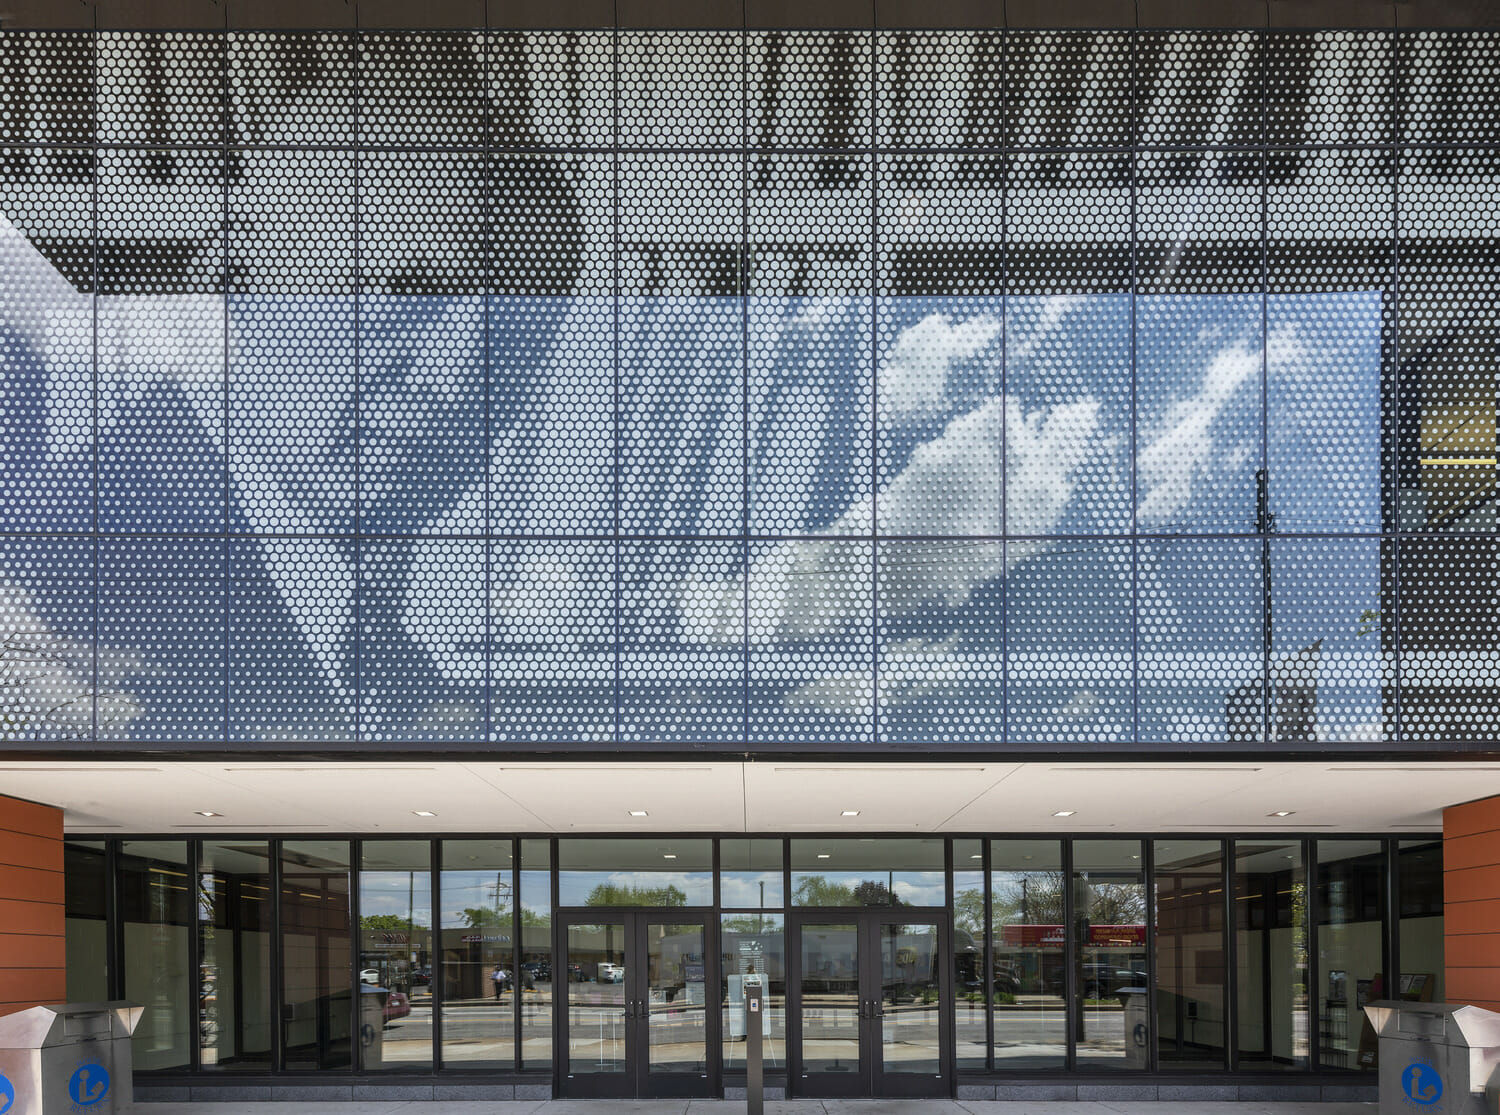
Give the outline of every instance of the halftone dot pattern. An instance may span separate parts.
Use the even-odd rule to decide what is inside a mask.
[[[1259,291],[1264,283],[1264,200],[1259,151],[1197,150],[1187,151],[1149,151],[1136,155],[1136,288],[1141,294],[1199,292],[1206,294]],[[1231,173],[1230,162],[1238,169],[1248,168],[1248,173]]]
[[[353,152],[311,152],[259,149],[240,153],[228,198],[227,270],[229,291],[302,295],[352,294],[356,289],[356,249],[355,158]]]
[[[1270,657],[1271,743],[1290,749],[1323,743],[1379,743],[1395,735],[1393,710],[1384,706],[1395,676],[1395,656],[1384,646],[1393,618],[1378,539],[1276,538],[1271,541],[1269,581],[1272,587],[1272,644]]]
[[[49,175],[31,174],[32,165],[49,166],[51,152],[0,150],[0,164],[26,173],[0,178],[0,211],[14,228],[9,240],[21,250],[6,266],[11,281],[0,286],[0,317],[9,325],[0,335],[0,473],[9,478],[0,497],[0,530],[88,530],[93,515],[94,384],[92,272],[92,208],[87,185],[52,184]],[[52,204],[59,193],[79,207],[75,210],[55,210]]]
[[[0,135],[16,146],[8,155],[7,168],[24,176],[35,165],[23,145],[48,146],[61,149],[62,159],[54,170],[62,179],[86,174],[90,163],[87,150],[96,140],[96,64],[94,36],[84,34],[7,30],[0,38],[0,70],[9,76],[0,89]]]
[[[757,148],[826,150],[868,149],[872,141],[873,37],[869,32],[772,31],[747,33],[749,145]],[[819,163],[825,187],[835,188],[842,182],[844,162],[830,158]]]
[[[828,161],[822,156],[754,154],[750,162],[748,269],[751,295],[780,295],[823,299],[869,294],[873,188],[871,160],[866,156],[839,156],[837,182],[823,182]]]
[[[479,297],[365,296],[359,299],[360,328],[357,468],[360,531],[369,534],[483,535],[485,530],[487,453],[484,302]]]
[[[347,295],[296,299],[296,315],[287,315],[287,299],[279,294],[232,295],[228,309],[233,343],[228,370],[228,478],[244,527],[257,534],[348,534],[354,529],[356,478],[354,451],[356,388],[355,299]],[[304,374],[310,366],[320,370],[316,377]]]
[[[618,356],[620,381],[618,418],[621,524],[626,532],[721,535],[740,532],[744,514],[744,434],[741,413],[745,389],[743,305],[740,296],[741,162],[734,156],[624,156],[621,161],[621,236]],[[652,184],[670,180],[685,190],[689,204],[662,211]]]
[[[876,35],[876,147],[887,150],[945,148],[1002,147],[1003,141],[1001,58],[1003,36],[994,32],[943,32],[909,31]]]
[[[91,633],[95,602],[94,541],[87,538],[24,538],[0,536],[0,741],[22,744],[94,739],[95,733],[95,666]],[[99,736],[112,739],[123,736],[139,710],[122,697],[118,685],[99,692]]]
[[[1393,38],[1385,31],[1319,30],[1315,31],[1275,31],[1267,34],[1265,50],[1266,143],[1272,147],[1384,145],[1392,142],[1394,116],[1391,110],[1395,76]]]
[[[1399,115],[1399,141],[1406,144],[1442,146],[1491,146],[1500,143],[1500,33],[1493,30],[1442,31],[1438,30],[1407,31],[1396,35],[1396,110]]]
[[[1136,123],[1135,142],[1146,148],[1222,147],[1260,144],[1263,36],[1250,30],[1214,32],[1182,31],[1141,33],[1136,44],[1136,78],[1134,88]],[[1197,162],[1190,155],[1182,163]]]
[[[1006,280],[1008,293],[1070,294],[1129,290],[1131,278],[1131,217],[1130,164],[1128,156],[1081,153],[1068,156],[1066,166],[1057,170],[1066,180],[1037,181],[1036,185],[1067,185],[1067,189],[1011,189],[1006,196]],[[1016,167],[1011,173],[1022,178],[1043,173],[1043,167]],[[1019,161],[1037,156],[1017,155]]]
[[[1054,153],[1063,148],[1123,147],[1132,140],[1130,72],[1133,45],[1130,35],[1121,32],[1017,31],[1005,35],[1001,87],[1004,91],[1005,146],[1029,151],[1014,158],[1008,176],[1012,184],[1042,185],[1069,178],[1070,156]],[[1129,172],[1126,162],[1116,173]]]
[[[1266,429],[1269,506],[1278,532],[1300,534],[1374,534],[1382,529],[1381,487],[1384,470],[1390,468],[1395,444],[1394,413],[1382,389],[1391,338],[1390,302],[1377,290],[1356,293],[1278,294],[1267,298],[1267,392]]]
[[[294,32],[252,31],[227,34],[227,91],[231,143],[242,146],[298,147],[308,145],[349,148],[355,143],[355,36],[340,32]]]
[[[984,156],[950,155],[883,156],[877,160],[876,230],[878,269],[875,288],[879,295],[973,296],[996,295],[1003,291],[1005,244],[1004,194],[985,183],[992,159]]]
[[[1400,681],[1399,704],[1401,736],[1408,746],[1433,747],[1455,740],[1494,742],[1500,738],[1500,718],[1492,695],[1500,679],[1500,626],[1496,602],[1500,600],[1500,556],[1494,536],[1475,538],[1402,538],[1399,548],[1400,593],[1397,618]]]
[[[1125,534],[1130,528],[1131,303],[1128,295],[1084,295],[1014,296],[1006,299],[1003,412],[1005,455],[1005,530],[1012,537],[1071,535]]]
[[[1264,639],[1261,620],[1263,592],[1259,543],[1252,540],[1198,539],[1179,538],[1141,541],[1137,551],[1136,621],[1138,738],[1143,742],[1189,746],[1257,744],[1263,740],[1264,678]]]
[[[489,739],[493,742],[529,743],[574,739],[606,744],[615,738],[615,610],[616,548],[614,542],[517,542],[493,543],[487,594],[489,627],[488,680],[491,703]]]
[[[630,743],[671,742],[731,742],[744,735],[746,569],[743,543],[702,540],[620,544],[620,741]]]
[[[348,741],[354,738],[357,644],[356,607],[357,571],[353,544],[343,539],[271,537],[256,539],[229,540],[228,739],[243,742]]]
[[[142,295],[223,293],[225,282],[225,158],[222,151],[101,150],[98,155],[96,268],[99,293]],[[156,169],[162,159],[170,164],[168,172]]]
[[[1262,428],[1262,389],[1264,381],[1264,316],[1261,296],[1252,294],[1199,299],[1175,295],[1135,300],[1136,362],[1135,469],[1137,530],[1154,533],[1256,534],[1256,475],[1263,465]]]
[[[358,159],[358,253],[361,290],[413,296],[470,293],[482,290],[488,278],[489,243],[492,226],[486,215],[491,195],[487,181],[488,158],[482,153],[415,152],[360,152]]]
[[[485,695],[487,627],[485,541],[439,538],[366,538],[359,543],[357,734],[362,742],[379,743],[418,739],[441,739],[476,742],[486,737]]]
[[[613,532],[615,521],[615,424],[613,346],[614,300],[609,297],[500,297],[488,299],[489,397],[489,529],[497,536],[565,534],[599,536]]]
[[[491,32],[488,47],[489,97],[496,117],[495,143],[503,148],[539,146],[585,150],[613,147],[616,141],[616,85],[615,80],[616,34],[607,31],[535,32]]]
[[[625,32],[620,33],[619,142],[624,147],[649,147],[742,148],[745,142],[743,36],[728,32]]]
[[[980,743],[1004,736],[1004,667],[1000,634],[1004,603],[1004,545],[998,541],[944,539],[928,541],[881,541],[876,554],[876,706],[878,741],[885,744],[939,747],[948,742]]]
[[[160,302],[146,302],[138,295],[107,296],[97,299],[95,329],[96,423],[99,435],[97,493],[98,528],[104,532],[221,533],[226,527],[226,305],[223,295],[194,294]]]
[[[749,661],[748,738],[753,743],[776,747],[801,739],[872,739],[874,714],[873,601],[874,580],[873,544],[863,541],[812,538],[750,543],[747,594]]]
[[[1394,199],[1388,152],[1319,150],[1284,154],[1298,162],[1294,181],[1289,182],[1268,170],[1266,209],[1267,231],[1267,282],[1269,291],[1381,289],[1391,286],[1394,272],[1393,243]],[[1282,153],[1268,152],[1268,166],[1274,167]]]
[[[397,147],[480,148],[490,143],[490,115],[486,84],[486,36],[480,32],[422,32],[366,32],[357,38],[358,142],[362,147]]]
[[[1128,743],[1133,737],[1135,649],[1132,613],[1133,551],[1127,542],[1058,540],[1043,542],[1009,542],[1006,547],[1005,620],[1009,650],[1006,655],[1007,739],[1014,745],[1053,745],[1081,741],[1096,745]]]
[[[173,158],[166,148],[222,145],[225,140],[226,108],[226,36],[209,32],[104,31],[97,34],[95,63],[100,100],[97,135],[101,145],[142,146],[152,148],[151,170],[159,182],[170,182],[173,177]]]
[[[220,539],[114,537],[100,539],[98,552],[97,683],[101,692],[127,691],[136,706],[129,728],[132,736],[186,742],[224,738],[226,698],[226,540]]]
[[[1001,394],[1003,316],[1000,298],[909,298],[877,299],[875,398],[877,427],[876,534],[883,536],[995,536],[1001,536],[1002,436],[1006,403]]]

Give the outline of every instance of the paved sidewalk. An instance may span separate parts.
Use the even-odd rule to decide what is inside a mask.
[[[1319,1102],[1272,1103],[1268,1102],[1086,1101],[886,1100],[773,1100],[765,1103],[765,1115],[1378,1115],[1377,1103]],[[641,1101],[565,1100],[501,1101],[220,1102],[140,1102],[127,1109],[133,1115],[737,1115],[746,1111],[744,1100],[657,1100]]]

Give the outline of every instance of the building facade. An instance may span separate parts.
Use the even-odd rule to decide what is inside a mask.
[[[1500,43],[1483,16],[1376,6],[1377,26],[1286,27],[1282,12],[1213,29],[1051,13],[1051,19],[842,15],[825,28],[751,6],[637,13],[470,11],[415,29],[373,5],[108,7],[25,17],[0,31],[0,742],[0,792],[64,809],[67,998],[140,1000],[137,1089],[164,1097],[325,1086],[331,1094],[717,1096],[743,1085],[744,986],[767,986],[773,1085],[792,1095],[1037,1095],[1104,1087],[1368,1095],[1375,1048],[1359,1007],[1377,997],[1484,1000],[1445,961],[1443,807],[1500,793],[1496,562]]]

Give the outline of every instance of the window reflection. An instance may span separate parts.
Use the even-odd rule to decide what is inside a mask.
[[[1301,842],[1269,840],[1233,842],[1237,981],[1237,1068],[1291,1070],[1307,1068],[1309,1055],[1308,944],[1306,869]]]
[[[205,841],[201,849],[198,880],[198,926],[200,957],[200,1061],[204,1068],[237,1069],[269,1069],[272,1043],[271,970],[272,899],[270,849],[268,842],[238,840],[230,842]]]
[[[989,996],[994,1004],[994,1061],[997,1071],[1015,1071],[1062,1068],[1066,1057],[1065,891],[1061,844],[1055,840],[992,840],[990,856],[992,974],[987,987],[982,976],[964,990],[964,995]]]
[[[1172,840],[1154,842],[1155,914],[1156,1036],[1159,1068],[1221,1068],[1227,1065],[1227,968],[1225,950],[1225,885],[1223,847],[1219,841]]]
[[[1382,842],[1367,840],[1318,840],[1317,845],[1318,972],[1320,985],[1315,996],[1320,1040],[1320,1066],[1327,1068],[1374,1068],[1374,1059],[1359,1057],[1362,1045],[1373,1049],[1375,1034],[1364,1026],[1362,1002],[1395,997],[1411,989],[1413,981],[1402,976],[1397,986],[1389,989],[1385,975],[1383,922],[1386,888],[1386,861]]]
[[[120,848],[119,869],[125,996],[144,1007],[132,1039],[134,1065],[141,1069],[185,1068],[190,1064],[195,1010],[192,1000],[194,981],[189,970],[189,935],[195,923],[196,900],[194,870],[188,858],[188,845],[182,841],[125,841]]]
[[[535,991],[540,970],[536,965],[516,971],[514,939],[515,887],[511,841],[445,841],[442,847],[441,903],[442,1057],[445,1065],[512,1068],[515,1055],[514,1001],[520,987]],[[417,973],[419,979],[432,980],[432,969]]]
[[[1072,896],[1074,924],[1073,979],[1074,1035],[1078,1068],[1145,1069],[1148,1064],[1151,1033],[1147,999],[1150,984],[1146,947],[1147,907],[1141,844],[1137,841],[1076,841],[1073,846]]]
[[[286,1069],[348,1069],[353,1063],[351,1036],[353,997],[351,981],[350,849],[346,841],[285,841],[281,847],[281,919],[282,1039]]]

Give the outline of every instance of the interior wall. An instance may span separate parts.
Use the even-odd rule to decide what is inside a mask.
[[[1500,796],[1449,807],[1444,812],[1443,832],[1445,993],[1449,1002],[1471,1004],[1500,1011]]]
[[[66,1001],[66,938],[63,848],[63,812],[57,808],[0,795],[0,1016],[36,1005]]]

